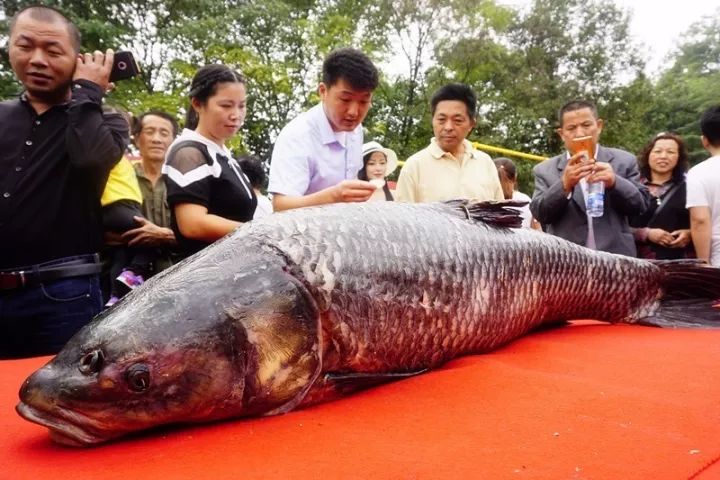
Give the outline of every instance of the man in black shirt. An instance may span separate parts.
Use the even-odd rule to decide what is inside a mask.
[[[128,140],[128,124],[119,116],[102,116],[101,102],[108,83],[113,60],[113,51],[79,54],[80,37],[77,27],[59,12],[51,8],[35,6],[20,11],[10,22],[9,57],[14,73],[25,89],[20,98],[0,103],[0,357],[17,357],[54,353],[103,307],[98,278],[99,266],[96,253],[101,247],[100,199],[109,171],[122,155]]]

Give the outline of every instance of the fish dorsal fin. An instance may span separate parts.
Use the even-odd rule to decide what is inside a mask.
[[[519,208],[527,205],[527,202],[510,200],[500,201],[485,201],[479,202],[468,200],[451,200],[443,203],[452,208],[454,214],[469,220],[482,222],[490,226],[509,228],[519,228],[522,224],[522,217]]]

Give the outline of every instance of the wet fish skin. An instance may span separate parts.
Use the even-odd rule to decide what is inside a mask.
[[[283,413],[303,403],[322,401],[332,395],[331,373],[377,374],[413,372],[436,366],[461,355],[492,350],[545,323],[581,318],[632,322],[656,312],[662,292],[662,270],[649,262],[587,250],[552,236],[527,230],[499,229],[467,220],[460,209],[446,205],[379,204],[339,205],[293,211],[250,222],[229,237],[154,278],[80,331],[50,363],[31,376],[21,387],[18,412],[27,419],[48,426],[57,441],[70,444],[94,444],[157,425],[182,422],[199,422],[237,416]]]
[[[382,211],[371,221],[341,222],[354,207],[323,210],[312,216],[296,216],[291,221],[253,225],[253,235],[278,244],[300,270],[296,276],[303,279],[315,298],[319,298],[323,340],[323,371],[404,371],[435,366],[462,354],[491,350],[546,322],[589,317],[612,321],[631,321],[653,307],[660,294],[661,272],[656,266],[640,260],[590,251],[551,236],[527,230],[499,230],[483,224],[473,224],[444,212],[445,207],[420,207],[405,204],[388,212]],[[369,252],[362,255],[344,255],[345,252]],[[422,241],[405,243],[401,239],[418,239]],[[371,208],[361,214],[374,215]]]
[[[220,254],[209,262],[201,261],[202,268],[189,268],[190,275],[168,275],[167,279],[147,283],[158,287],[139,290],[117,308],[105,312],[73,337],[59,354],[24,383],[20,391],[19,413],[29,420],[44,424],[48,418],[61,420],[60,427],[52,429],[55,441],[72,445],[97,443],[156,425],[180,422],[208,421],[254,410],[254,398],[245,398],[253,391],[246,387],[246,361],[256,361],[258,354],[249,343],[254,317],[247,315],[240,318],[242,309],[252,309],[260,302],[259,311],[270,308],[266,332],[278,327],[276,320],[284,321],[283,314],[302,307],[303,303],[293,301],[285,311],[281,310],[291,298],[285,288],[294,289],[273,256],[263,259],[243,257],[242,265],[250,271],[250,275],[226,275],[224,269],[236,258]],[[146,366],[151,372],[150,388],[140,393],[129,388],[128,370],[137,366]],[[83,373],[80,369],[84,357],[96,351],[103,351],[104,362],[96,372]],[[265,408],[284,401],[282,388],[267,394],[255,394]],[[273,346],[294,353],[304,351],[303,345],[286,346],[290,339],[288,335]],[[293,322],[294,338],[317,338],[316,332],[303,332],[298,323]],[[231,304],[226,297],[228,288],[233,285],[244,294]],[[264,275],[261,284],[254,280],[255,272],[270,270],[283,276]],[[187,279],[197,287],[191,292],[186,291]],[[267,291],[272,291],[272,298],[268,300]],[[253,364],[254,371],[262,370]]]

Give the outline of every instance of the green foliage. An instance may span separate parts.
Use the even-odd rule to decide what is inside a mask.
[[[518,15],[506,31],[485,29],[476,35],[465,37],[440,49],[440,64],[453,72],[456,79],[470,84],[475,88],[482,106],[477,132],[482,141],[531,153],[547,155],[560,150],[561,144],[554,131],[557,126],[556,113],[563,102],[576,98],[587,98],[597,102],[602,112],[622,90],[621,76],[637,77],[644,66],[628,36],[628,17],[610,1],[600,0],[584,2],[560,0],[536,0],[528,12]]]
[[[715,14],[700,21],[690,27],[676,53],[670,67],[662,75],[657,85],[656,101],[651,110],[652,114],[659,120],[658,131],[674,131],[683,135],[689,145],[691,165],[708,158],[700,142],[699,121],[700,114],[709,107],[720,103],[720,7]]]
[[[362,49],[386,68],[365,125],[368,137],[394,149],[402,160],[427,145],[432,135],[429,101],[435,89],[450,81],[469,83],[478,94],[480,116],[470,139],[530,153],[550,156],[563,148],[555,132],[557,108],[568,99],[583,97],[597,102],[605,122],[602,142],[635,152],[658,131],[676,130],[688,138],[694,162],[705,157],[699,142],[697,123],[701,111],[720,97],[720,12],[692,27],[658,79],[643,76],[644,63],[628,32],[628,14],[611,0],[535,0],[529,9],[522,12],[489,0],[156,0],[46,0],[72,17],[83,33],[83,49],[131,49],[144,69],[139,79],[119,82],[107,101],[137,114],[150,108],[163,109],[183,120],[187,106],[187,87],[197,68],[210,62],[223,62],[243,72],[248,78],[249,107],[245,127],[232,146],[268,158],[277,132],[295,115],[318,101],[316,92],[322,58],[335,47],[351,45]],[[7,43],[8,18],[31,0],[0,0],[0,98],[8,98],[20,92],[9,67]],[[532,193],[532,162],[516,159],[522,191]]]

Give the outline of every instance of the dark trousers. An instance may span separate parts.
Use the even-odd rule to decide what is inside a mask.
[[[0,358],[16,358],[52,354],[57,353],[75,333],[101,311],[103,304],[98,275],[86,275],[86,276],[63,278],[31,287],[0,291]],[[55,266],[79,259],[87,259],[90,263],[97,258],[93,255],[82,255],[60,259],[30,267],[22,267],[26,270]]]

